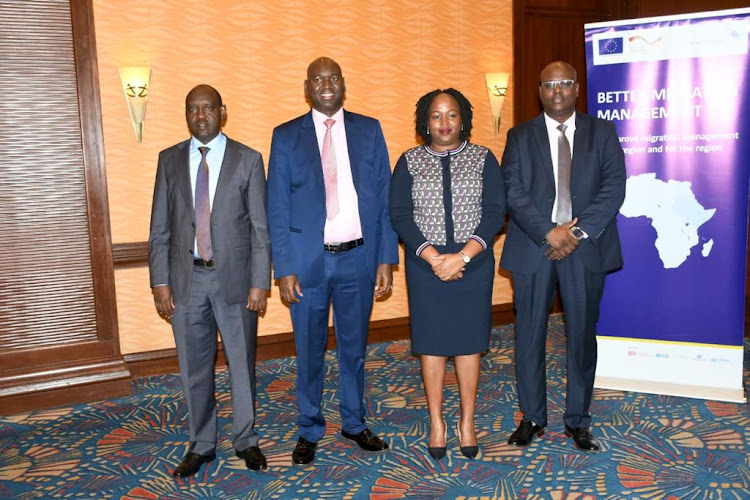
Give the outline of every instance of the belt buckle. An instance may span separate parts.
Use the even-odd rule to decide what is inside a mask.
[[[208,261],[205,260],[200,258],[196,258],[195,260],[194,258],[194,264],[204,268],[207,269],[211,269],[215,268],[215,261],[212,259]]]

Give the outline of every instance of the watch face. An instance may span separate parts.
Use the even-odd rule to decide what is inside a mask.
[[[575,227],[572,232],[573,232],[573,235],[579,240],[583,238],[584,237],[584,233],[583,232],[580,228],[576,227]]]
[[[469,263],[471,259],[468,255],[462,255],[462,260],[463,258],[464,263]]]

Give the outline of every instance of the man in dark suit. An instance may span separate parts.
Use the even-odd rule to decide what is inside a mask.
[[[186,98],[186,119],[192,138],[162,151],[159,156],[152,209],[149,244],[150,281],[157,311],[172,324],[188,412],[190,446],[182,462],[173,473],[184,478],[198,472],[202,464],[215,459],[217,423],[214,389],[214,366],[217,348],[217,326],[220,333],[230,375],[233,417],[232,445],[251,470],[266,469],[266,460],[258,446],[259,435],[254,431],[255,409],[255,358],[258,312],[265,309],[270,282],[270,240],[267,229],[266,187],[262,157],[258,152],[225,136],[220,130],[227,111],[219,93],[207,84],[191,89]]]
[[[520,424],[508,441],[511,445],[528,446],[534,437],[543,435],[547,423],[545,351],[548,319],[555,288],[558,283],[564,311],[567,336],[567,383],[566,410],[563,417],[566,435],[573,438],[576,447],[588,451],[599,450],[599,444],[589,429],[591,418],[589,413],[597,358],[596,325],[606,273],[623,266],[615,217],[624,199],[626,176],[624,157],[613,123],[574,111],[579,87],[575,69],[566,62],[550,63],[541,73],[539,92],[544,111],[541,115],[509,130],[502,163],[507,193],[507,208],[511,218],[500,266],[512,272],[516,313],[516,369],[520,409],[524,416]]]
[[[330,58],[318,58],[309,65],[304,89],[312,107],[311,111],[276,128],[273,133],[268,174],[269,203],[268,208],[275,274],[280,286],[280,295],[290,306],[297,357],[297,391],[299,438],[292,456],[293,464],[305,466],[313,462],[317,443],[324,436],[326,424],[321,407],[329,310],[333,305],[339,372],[339,390],[342,436],[355,442],[364,450],[378,452],[389,446],[366,427],[363,397],[365,384],[364,361],[373,296],[378,297],[390,292],[392,282],[392,265],[398,262],[397,237],[390,224],[388,203],[391,170],[386,146],[380,125],[377,120],[343,110],[345,85],[340,66]]]

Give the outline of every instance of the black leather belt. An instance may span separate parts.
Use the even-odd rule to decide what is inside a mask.
[[[359,238],[359,239],[341,243],[331,244],[324,244],[324,251],[331,253],[336,253],[348,251],[364,244],[363,238]]]
[[[198,258],[199,259],[194,259],[194,265],[202,267],[211,269],[215,267],[215,260],[213,259],[206,261],[202,259]]]

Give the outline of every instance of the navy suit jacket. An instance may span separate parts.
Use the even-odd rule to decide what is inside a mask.
[[[575,253],[579,254],[587,268],[595,272],[605,272],[619,268],[623,265],[616,221],[616,216],[624,200],[626,175],[624,155],[613,123],[585,114],[576,112],[576,129],[574,135],[571,178],[572,216],[579,219],[577,224],[589,237],[581,242]],[[556,225],[550,220],[556,195],[555,182],[548,135],[543,113],[531,120],[509,130],[502,165],[507,193],[506,199],[510,222],[502,255],[500,266],[513,272],[534,273],[546,258],[544,241],[547,233]]]
[[[324,229],[326,220],[325,191],[320,153],[311,111],[279,126],[273,131],[268,174],[268,212],[275,278],[296,275],[302,287],[318,286],[324,279]],[[357,196],[368,271],[373,282],[378,264],[398,262],[398,238],[391,226],[388,204],[391,172],[387,148],[379,122],[375,119],[344,111],[344,121],[353,180]]]

